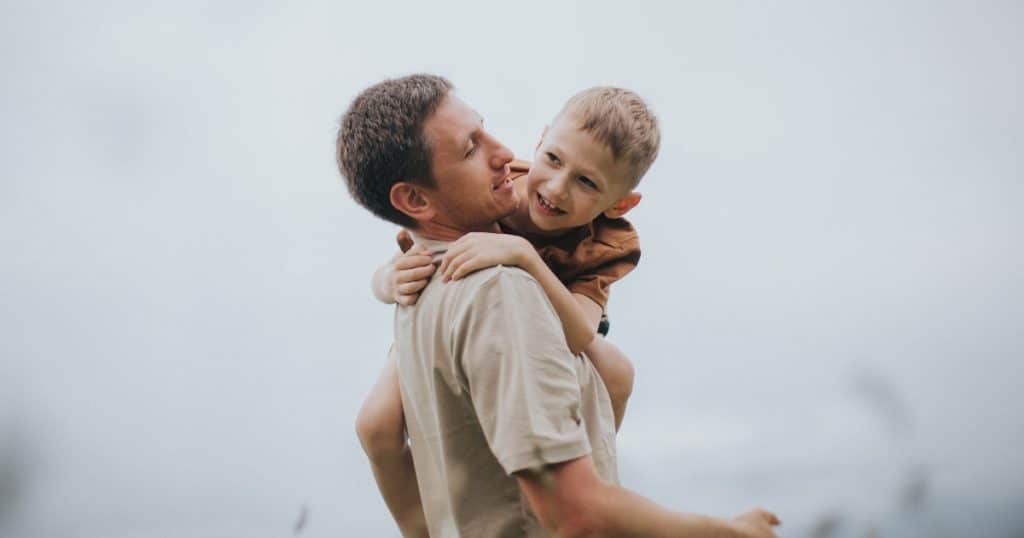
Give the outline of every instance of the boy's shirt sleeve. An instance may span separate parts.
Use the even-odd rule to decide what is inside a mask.
[[[573,256],[578,264],[578,270],[561,278],[570,292],[586,296],[605,309],[609,298],[610,286],[630,272],[638,265],[641,253],[638,235],[632,225],[624,219],[609,219],[600,217],[593,222],[593,233],[578,246]]]

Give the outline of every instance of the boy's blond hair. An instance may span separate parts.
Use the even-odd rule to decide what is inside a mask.
[[[660,144],[660,133],[657,119],[642,98],[632,91],[616,87],[600,86],[581,91],[571,98],[559,113],[559,118],[567,114],[578,123],[578,127],[608,147],[616,161],[624,157],[631,166],[633,173],[628,179],[630,189],[635,187],[657,157]]]

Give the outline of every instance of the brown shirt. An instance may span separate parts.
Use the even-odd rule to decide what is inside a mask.
[[[413,307],[396,307],[394,354],[397,360],[403,405],[420,492],[430,534],[433,538],[478,537],[538,537],[547,536],[531,512],[513,476],[515,472],[590,455],[601,478],[617,483],[614,419],[606,388],[589,359],[569,352],[557,315],[539,284],[527,272],[515,267],[495,266],[447,283],[433,277]],[[449,244],[412,237],[439,257]]]

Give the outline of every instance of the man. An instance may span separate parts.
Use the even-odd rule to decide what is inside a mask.
[[[617,485],[614,420],[607,392],[590,361],[569,352],[558,318],[537,281],[519,268],[498,266],[477,272],[461,280],[444,283],[436,279],[424,288],[415,307],[398,307],[395,319],[395,342],[403,404],[422,505],[418,514],[395,514],[405,534],[441,537],[599,536],[719,536],[772,537],[777,518],[764,510],[754,510],[730,521],[669,511]],[[378,216],[410,229],[416,243],[437,255],[466,232],[499,231],[495,222],[513,212],[519,202],[508,178],[512,153],[485,130],[478,114],[455,96],[448,80],[430,75],[416,75],[375,84],[357,97],[343,117],[337,145],[339,165],[354,198]],[[403,493],[384,491],[385,498]]]

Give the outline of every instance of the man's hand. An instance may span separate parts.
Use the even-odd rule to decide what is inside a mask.
[[[431,275],[435,272],[436,267],[432,261],[432,257],[428,250],[421,246],[415,246],[399,256],[394,261],[388,279],[388,284],[392,297],[396,303],[406,306],[415,304],[421,291],[427,284]]]
[[[737,530],[749,538],[777,538],[773,527],[780,524],[781,522],[776,515],[763,509],[758,508],[746,512],[734,518]]]
[[[536,252],[527,240],[516,235],[479,232],[473,232],[465,235],[455,241],[444,255],[439,270],[443,281],[456,280],[478,270],[498,265],[524,266],[531,256],[536,256]]]

